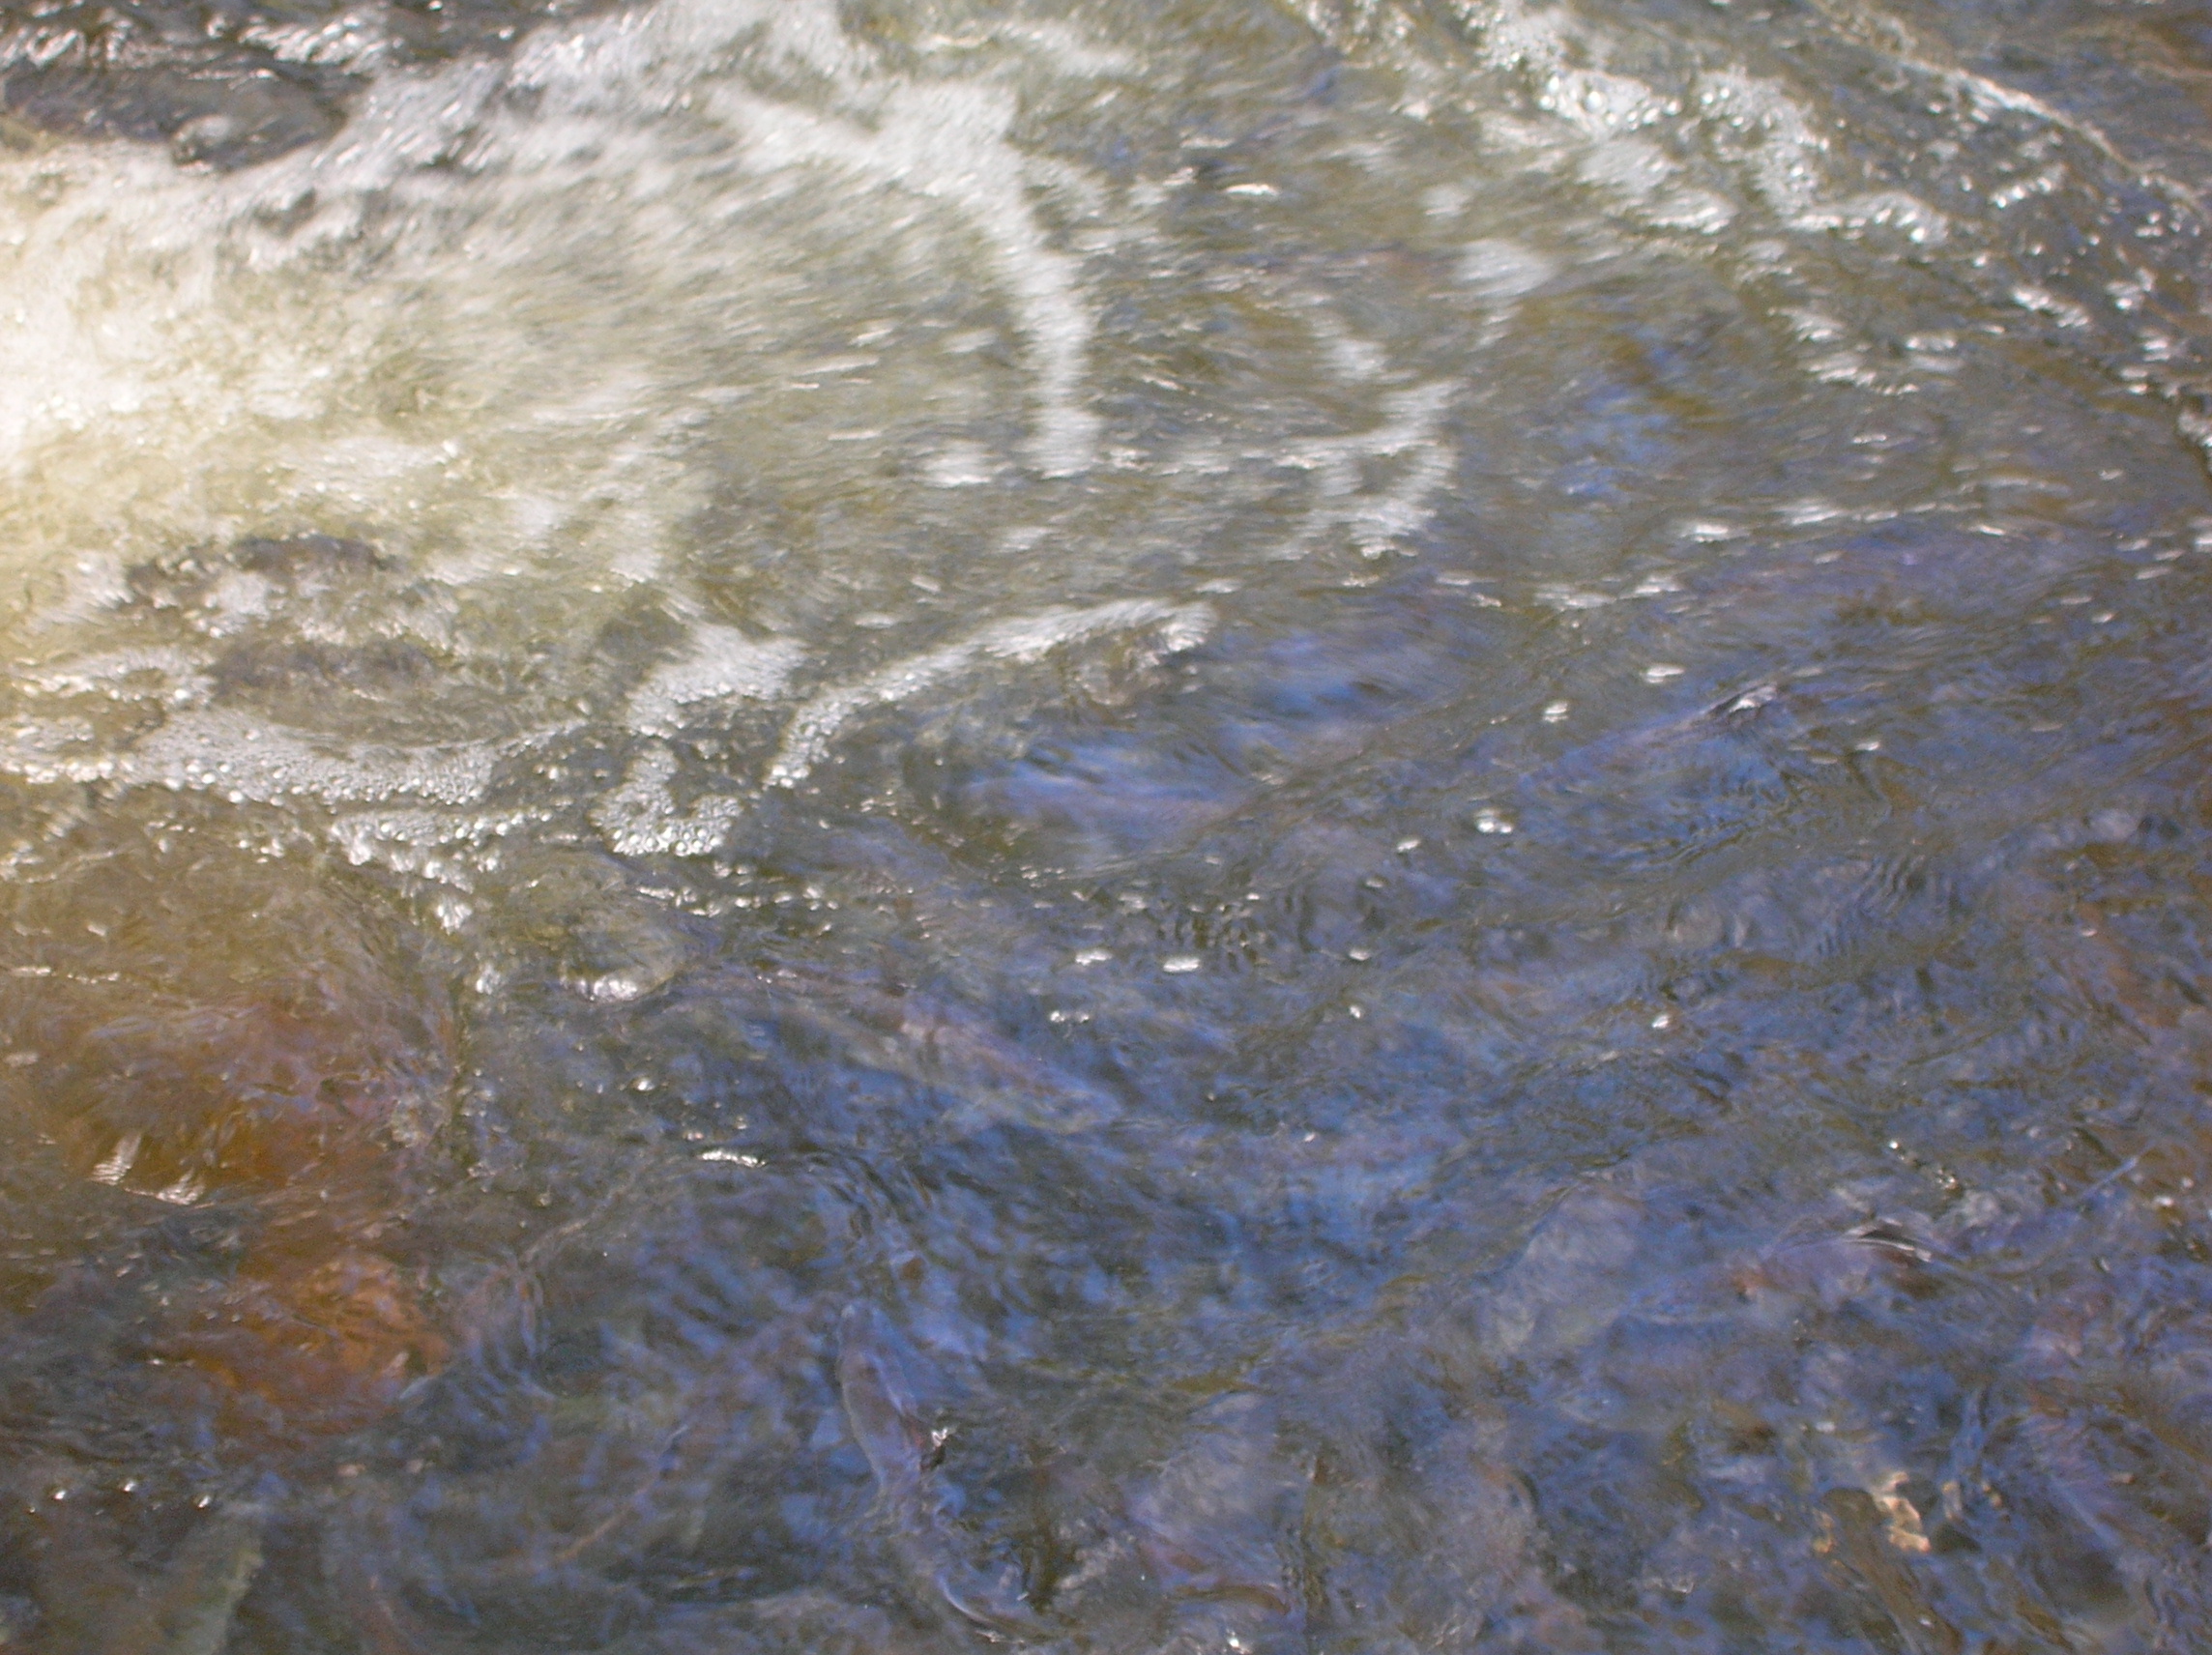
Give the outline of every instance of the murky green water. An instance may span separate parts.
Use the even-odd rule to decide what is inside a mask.
[[[0,1647],[102,1655],[1072,1651],[2184,1652],[2212,1643],[2212,827],[2206,206],[2212,184],[2212,11],[2181,3],[1593,4],[672,0],[629,9],[0,6]]]

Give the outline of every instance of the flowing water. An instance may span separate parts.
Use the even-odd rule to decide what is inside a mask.
[[[2206,192],[2212,191],[2212,11],[2184,0],[782,0],[7,3],[0,42],[0,1646],[69,1655],[1080,1651],[2188,1652],[2212,1644],[2212,490]]]

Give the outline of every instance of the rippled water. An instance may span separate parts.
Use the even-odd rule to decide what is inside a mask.
[[[662,0],[648,6],[8,3],[0,31],[0,1646],[64,1653],[1089,1651],[2191,1651],[2212,1643],[2212,819],[2206,212],[2212,182],[2212,12],[2185,0],[1571,4],[1492,0]]]

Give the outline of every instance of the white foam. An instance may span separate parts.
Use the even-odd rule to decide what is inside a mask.
[[[407,806],[395,808],[349,810],[336,817],[328,832],[355,867],[372,863],[469,891],[475,889],[477,874],[497,860],[497,843],[526,828],[553,820],[555,812],[542,806],[504,811],[462,812]]]
[[[1501,238],[1485,238],[1467,245],[1462,253],[1457,272],[1462,282],[1480,297],[1499,302],[1514,301],[1543,286],[1557,275],[1557,262],[1519,243]]]
[[[807,776],[826,755],[836,734],[852,717],[870,707],[904,701],[989,660],[1034,661],[1058,648],[1100,636],[1156,624],[1163,648],[1174,652],[1194,648],[1210,634],[1214,615],[1207,605],[1177,605],[1154,599],[1126,599],[1082,609],[1056,608],[1000,623],[958,642],[894,663],[851,683],[824,691],[803,704],[791,719],[766,778],[770,785],[791,787]]]
[[[1373,559],[1419,531],[1429,520],[1428,501],[1448,475],[1453,453],[1441,439],[1443,423],[1453,398],[1454,388],[1441,381],[1395,390],[1382,399],[1382,420],[1369,430],[1350,436],[1299,443],[1284,450],[1278,462],[1312,472],[1316,479],[1318,497],[1303,529],[1280,556],[1300,557],[1330,529],[1343,528],[1362,554]],[[1399,459],[1399,472],[1380,487],[1370,487],[1365,479],[1366,461]]]
[[[804,648],[792,639],[756,639],[734,628],[703,624],[694,627],[689,651],[656,669],[628,698],[626,720],[632,729],[649,736],[673,734],[695,706],[735,700],[768,701],[780,693],[805,655]]]
[[[1737,67],[1683,63],[1675,90],[1605,60],[1620,56],[1604,29],[1563,5],[1536,8],[1518,0],[1460,0],[1458,8],[1477,36],[1479,60],[1492,71],[1518,79],[1541,120],[1528,121],[1457,87],[1444,101],[1471,104],[1490,139],[1528,152],[1547,170],[1565,169],[1615,198],[1621,216],[1651,228],[1709,236],[1735,221],[1745,194],[1764,202],[1791,228],[1806,231],[1892,226],[1919,243],[1940,242],[1949,227],[1941,213],[1900,189],[1839,194],[1828,172],[1830,145],[1803,105],[1781,82]],[[2115,153],[2101,133],[2072,122],[2038,101],[1907,51],[1903,60],[1980,103],[2026,112],[2068,126],[2109,154]],[[1684,182],[1682,157],[1706,148],[1743,174],[1750,188],[1738,200]],[[1416,69],[1416,58],[1397,62],[1401,73]]]
[[[831,165],[956,206],[982,234],[1001,265],[1035,356],[1039,410],[1029,449],[1033,463],[1047,475],[1067,475],[1090,466],[1100,423],[1081,398],[1093,320],[1078,296],[1074,260],[1053,249],[1029,208],[1030,177],[1022,155],[1006,139],[1017,107],[1010,92],[984,83],[937,82],[894,87],[873,104],[870,122],[807,115],[731,88],[718,93],[714,106],[749,137],[751,154],[771,166]]]
[[[410,798],[458,805],[481,798],[499,764],[560,732],[548,731],[503,740],[404,748],[376,743],[328,741],[229,710],[193,710],[179,713],[134,743],[117,743],[83,717],[21,719],[0,733],[0,769],[37,784],[102,781],[215,794],[236,802],[312,798],[328,804]]]
[[[743,810],[741,801],[727,796],[710,795],[700,798],[688,811],[676,805],[671,786],[679,768],[675,754],[663,743],[655,742],[645,747],[632,762],[620,785],[595,802],[590,814],[616,854],[627,856],[657,854],[690,857],[708,855],[717,848]]]
[[[829,0],[663,0],[660,4],[539,29],[509,62],[463,61],[431,72],[383,62],[366,14],[266,43],[305,61],[349,61],[373,73],[336,139],[230,175],[182,170],[149,148],[70,142],[0,160],[0,567],[37,574],[41,601],[57,602],[58,570],[97,562],[76,585],[113,589],[116,566],[252,533],[364,533],[457,582],[499,571],[553,578],[583,606],[594,589],[660,580],[722,471],[713,457],[758,431],[786,442],[793,423],[775,351],[812,338],[834,291],[894,316],[917,276],[927,290],[979,249],[1009,302],[1033,373],[1032,463],[1058,474],[1089,465],[1099,426],[1084,391],[1093,326],[1074,258],[1056,249],[1031,207],[1032,189],[1071,170],[1033,162],[1009,136],[1020,104],[997,67],[928,80],[892,73],[842,29]],[[762,223],[827,166],[884,188],[837,190],[822,237],[878,288],[818,283],[820,250]],[[1046,29],[1025,44],[1025,62],[1090,73],[1075,42]]]
[[[69,659],[27,672],[16,681],[17,688],[35,695],[98,695],[124,703],[148,699],[147,686],[134,681],[155,680],[154,698],[174,702],[193,702],[203,697],[207,683],[203,664],[184,650],[166,647],[122,649]]]
[[[1937,44],[1920,38],[1905,20],[1876,8],[1821,7],[1829,21],[1895,61],[1945,86],[1966,102],[1977,121],[1987,121],[1995,110],[2023,114],[2081,140],[2132,178],[2143,180],[2201,215],[2205,207],[2196,188],[2125,153],[2099,126],[2030,94],[1964,68]]]

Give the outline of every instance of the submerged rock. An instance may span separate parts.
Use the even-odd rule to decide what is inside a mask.
[[[234,1611],[263,1563],[260,1512],[248,1506],[226,1508],[200,1520],[171,1551],[157,1574],[127,1565],[109,1515],[86,1509],[98,1494],[82,1482],[46,1480],[26,1491],[40,1513],[31,1541],[40,1610],[28,1640],[32,1648],[65,1655],[219,1655],[228,1642]]]
[[[842,1319],[837,1371],[846,1416],[874,1474],[885,1519],[918,1580],[954,1613],[991,1635],[1033,1640],[1046,1635],[1046,1626],[1024,1601],[1011,1568],[989,1569],[968,1554],[972,1544],[956,1525],[956,1493],[935,1476],[945,1449],[945,1436],[933,1431],[918,1410],[894,1336],[879,1311],[856,1304]]]
[[[89,1204],[109,1239],[89,1261],[60,1266],[18,1312],[7,1387],[77,1446],[44,1461],[44,1487],[12,1529],[38,1561],[36,1593],[54,1649],[213,1655],[260,1561],[257,1513],[235,1494],[259,1474],[295,1471],[324,1443],[384,1414],[449,1353],[420,1265],[393,1245],[408,1198],[410,1161],[435,1125],[451,1060],[449,1011],[401,935],[294,859],[221,855],[198,839],[187,855],[102,858],[66,882],[7,887],[8,962],[18,989],[0,1012],[0,1043],[34,1060],[0,1070],[12,1130],[37,1133],[46,1187],[13,1192],[63,1222]],[[147,1437],[180,1437],[198,1460],[116,1482],[108,1461]]]

